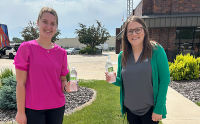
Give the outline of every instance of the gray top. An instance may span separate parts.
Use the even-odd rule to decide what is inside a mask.
[[[150,59],[146,59],[145,61],[141,62],[140,62],[143,51],[141,53],[136,63],[135,64],[135,59],[132,51],[131,53],[126,64],[126,67],[122,67],[122,75],[124,88],[125,92],[124,101],[124,105],[131,111],[135,114],[138,115],[143,115],[148,112],[149,109],[154,105],[154,101],[152,81],[152,71]]]

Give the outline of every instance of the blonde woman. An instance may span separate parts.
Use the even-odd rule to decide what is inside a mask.
[[[17,110],[16,121],[20,124],[62,124],[65,107],[65,97],[63,92],[66,88],[69,92],[69,86],[66,80],[66,76],[69,71],[67,68],[67,56],[66,51],[57,45],[51,42],[51,40],[55,33],[58,26],[58,17],[56,12],[54,9],[47,7],[43,7],[40,12],[38,16],[37,25],[38,25],[40,34],[38,39],[22,43],[19,48],[14,60],[16,71],[17,86],[16,90],[17,104]]]

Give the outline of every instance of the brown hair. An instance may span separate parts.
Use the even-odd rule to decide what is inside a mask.
[[[43,7],[40,11],[38,17],[38,22],[40,18],[41,20],[42,15],[44,12],[48,12],[56,17],[56,23],[58,26],[58,17],[57,13],[53,8],[47,7]]]
[[[155,41],[151,41],[150,42],[148,29],[144,21],[139,17],[136,16],[132,16],[128,18],[125,24],[125,27],[123,32],[122,41],[122,48],[123,52],[122,57],[122,66],[125,67],[126,65],[127,60],[128,62],[128,58],[132,50],[132,47],[129,41],[128,42],[127,33],[127,29],[129,22],[137,22],[141,24],[143,28],[145,34],[143,42],[143,52],[142,57],[140,61],[141,62],[145,60],[147,58],[151,58],[152,56],[153,48],[155,48],[157,43]]]

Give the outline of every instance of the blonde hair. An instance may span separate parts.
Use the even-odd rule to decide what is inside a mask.
[[[43,7],[40,11],[38,17],[38,22],[40,18],[41,20],[42,15],[44,12],[48,12],[56,17],[56,23],[58,26],[58,17],[57,13],[53,8],[47,7]]]

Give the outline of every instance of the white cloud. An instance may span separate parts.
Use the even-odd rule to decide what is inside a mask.
[[[0,0],[0,6],[1,16],[0,23],[7,24],[9,30],[10,38],[15,37],[21,37],[20,33],[18,32],[22,31],[22,28],[26,27],[29,21],[34,21],[36,22],[38,14],[41,8],[44,6],[52,7],[53,8],[57,11],[59,19],[59,26],[58,26],[61,31],[62,35],[61,38],[64,37],[75,37],[74,33],[76,28],[79,28],[78,25],[79,22],[89,26],[96,23],[95,19],[99,20],[109,31],[111,35],[115,35],[115,29],[119,27],[122,23],[121,20],[123,15],[126,16],[126,0]],[[134,0],[134,4],[135,4],[135,0]],[[141,0],[136,0],[139,1]]]

